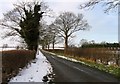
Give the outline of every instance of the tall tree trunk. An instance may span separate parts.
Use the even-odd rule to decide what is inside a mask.
[[[55,41],[55,34],[54,32],[53,41],[53,49],[54,51]]]
[[[67,53],[68,45],[68,37],[66,35],[65,40],[65,48],[64,53],[66,54]]]
[[[31,50],[35,50],[37,53],[38,46],[38,42],[36,41],[33,42],[31,41],[27,43],[28,45],[28,49]]]
[[[68,37],[66,37],[65,40],[65,51],[68,47]]]
[[[53,51],[54,49],[54,40],[53,42]]]
[[[49,49],[49,43],[48,45],[48,51]]]
[[[43,51],[45,48],[45,46],[43,44],[42,47]]]
[[[35,45],[34,48],[34,49],[37,53],[38,45]]]

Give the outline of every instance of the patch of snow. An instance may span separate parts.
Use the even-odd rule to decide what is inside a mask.
[[[16,50],[16,48],[2,48],[4,49],[0,48],[0,51],[5,51],[12,50]]]
[[[64,50],[64,48],[62,47],[55,47],[54,49],[59,49]],[[53,48],[50,47],[49,49],[53,49]]]
[[[108,65],[115,65],[117,63],[114,61],[110,61],[109,60]]]
[[[89,65],[84,62],[77,60],[73,58],[66,57],[61,55],[57,55],[57,54],[50,52],[46,51],[44,51],[53,55],[55,55],[61,58],[75,62],[77,62],[87,65]]]
[[[75,62],[79,62],[80,63],[85,64],[85,62],[80,61],[73,58],[65,57],[66,56],[57,55],[57,56],[62,58],[65,59]]]
[[[38,51],[36,55],[36,59],[32,61],[31,62],[27,67],[27,68],[22,69],[17,76],[12,78],[10,81],[11,82],[44,82],[42,80],[45,75],[52,73],[53,69],[52,71],[52,66],[51,65],[44,55],[39,51]]]

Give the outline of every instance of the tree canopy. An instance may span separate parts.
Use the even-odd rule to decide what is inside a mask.
[[[64,12],[62,13],[56,18],[54,22],[54,26],[58,29],[59,33],[59,35],[61,38],[62,36],[65,42],[65,49],[69,48],[68,47],[68,39],[73,36],[74,33],[80,30],[85,30],[89,28],[90,27],[87,22],[88,21],[84,19],[82,14],[75,15],[74,13],[70,12]]]
[[[18,35],[19,36],[24,39],[24,40],[27,45],[29,50],[37,50],[39,37],[39,30],[40,26],[39,21],[40,21],[42,17],[44,12],[42,11],[41,10],[41,9],[43,5],[43,3],[41,2],[21,2],[23,3],[15,4],[13,5],[15,6],[13,10],[10,11],[5,14],[4,13],[4,18],[1,22],[0,24],[1,26],[10,30],[5,36],[5,37],[14,36]]]

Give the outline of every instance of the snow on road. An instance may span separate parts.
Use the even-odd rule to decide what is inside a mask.
[[[39,51],[38,52],[36,56],[36,59],[31,62],[27,67],[27,68],[22,69],[17,76],[12,78],[10,81],[11,82],[44,82],[42,80],[44,75],[45,76],[48,74],[52,73],[53,69],[52,71],[52,68],[50,64],[44,55]]]

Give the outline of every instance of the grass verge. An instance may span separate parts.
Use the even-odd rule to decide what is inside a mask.
[[[69,55],[64,55],[64,53],[57,53],[54,51],[55,52],[51,52],[56,54],[59,55],[64,56],[70,58],[72,61],[73,59],[77,60],[77,62],[84,64],[90,67],[92,67],[98,69],[102,71],[104,71],[111,74],[117,78],[120,79],[120,67],[119,66],[107,65],[102,64],[98,63],[95,62],[89,59],[81,58],[82,57],[77,57]],[[50,51],[49,50],[49,52],[50,52]]]

